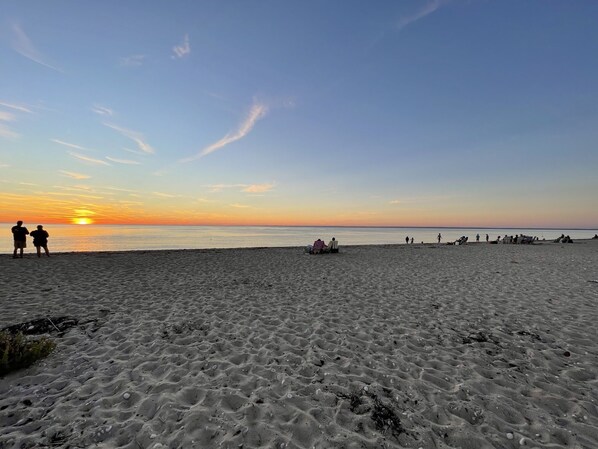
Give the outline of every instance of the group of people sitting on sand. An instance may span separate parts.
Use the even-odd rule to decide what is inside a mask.
[[[333,236],[327,246],[324,241],[318,238],[313,244],[306,247],[306,251],[310,254],[335,253],[339,253],[339,248],[338,241]]]
[[[538,240],[538,237],[527,236],[522,234],[520,235],[510,236],[506,235],[503,237],[502,242],[504,244],[531,244],[535,241]],[[500,241],[500,236],[499,239]]]
[[[556,243],[573,243],[573,241],[568,234],[566,237],[563,233],[562,235],[555,240],[553,241]]]

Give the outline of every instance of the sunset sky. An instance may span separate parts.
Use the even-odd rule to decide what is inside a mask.
[[[598,2],[589,0],[411,0],[370,2],[347,0],[295,1],[266,0],[210,1],[32,1],[2,1],[0,17],[0,222],[87,223],[440,226],[598,227]]]

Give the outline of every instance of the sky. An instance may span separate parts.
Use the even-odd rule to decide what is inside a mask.
[[[379,1],[329,0],[292,2],[275,0],[140,1],[0,0],[0,222],[42,223],[254,225],[543,227],[598,228],[598,2],[591,0],[423,0]]]

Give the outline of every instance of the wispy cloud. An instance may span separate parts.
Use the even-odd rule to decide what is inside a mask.
[[[78,180],[87,179],[91,178],[91,176],[74,172],[72,172],[64,170],[60,170],[60,172],[63,176]]]
[[[113,162],[121,164],[132,165],[140,165],[141,163],[137,161],[131,160],[119,159],[108,156],[106,156],[106,159]]]
[[[11,139],[19,137],[19,134],[14,131],[8,126],[4,124],[0,123],[0,137],[2,137]],[[0,111],[0,122],[11,122],[15,120],[15,116],[13,113],[5,111]]]
[[[50,139],[52,142],[57,143],[64,146],[75,149],[85,151],[94,151],[92,150],[79,145],[67,142],[57,139]]]
[[[1,163],[0,164],[0,168],[7,168],[11,166],[9,164]]]
[[[64,71],[44,61],[44,58],[35,47],[27,35],[18,24],[13,24],[12,28],[14,37],[13,44],[13,49],[23,56],[43,66],[64,74]]]
[[[141,55],[137,54],[139,55],[133,55],[125,57],[121,57],[120,60],[121,66],[132,67],[136,67],[141,66],[144,62],[146,57],[145,55]]]
[[[411,24],[433,13],[450,0],[431,0],[425,5],[416,12],[410,15],[403,17],[398,21],[397,26],[399,31]]]
[[[0,123],[0,137],[11,139],[19,137],[19,134],[14,131],[7,126],[3,124]]]
[[[70,155],[75,158],[87,163],[94,165],[102,165],[109,166],[110,164],[106,161],[93,158],[87,156],[72,152],[69,152]]]
[[[137,145],[140,150],[147,154],[154,154],[155,150],[146,142],[145,143],[144,137],[141,133],[123,128],[113,124],[107,123],[103,124],[108,127],[117,131],[126,137],[134,141]]]
[[[264,184],[256,184],[250,185],[243,189],[244,192],[251,193],[263,193],[267,192],[271,190],[275,187],[275,183],[266,183]]]
[[[208,186],[210,192],[219,192],[225,189],[234,188],[242,188],[247,187],[247,184],[214,184]]]
[[[152,192],[155,196],[163,198],[177,198],[181,197],[181,195],[177,195],[160,192]]]
[[[1,106],[19,111],[21,112],[32,113],[32,111],[24,106],[12,104],[8,103],[0,102],[0,106]]]
[[[0,111],[0,121],[14,121],[15,117],[14,114],[8,112],[2,111]]]
[[[252,206],[236,203],[228,205],[231,207],[238,208],[249,208]]]
[[[114,113],[112,109],[103,106],[97,105],[93,105],[92,107],[92,111],[100,115],[107,116],[112,116]]]
[[[228,134],[216,142],[202,149],[197,155],[181,160],[181,162],[189,162],[205,156],[222,148],[229,144],[239,140],[246,136],[254,127],[256,123],[266,115],[268,109],[265,104],[255,103],[252,107],[247,116],[236,131]]]
[[[184,57],[190,53],[191,51],[189,39],[188,35],[186,34],[183,41],[180,45],[174,46],[173,49],[174,55],[172,55],[173,60],[174,59],[179,59]]]

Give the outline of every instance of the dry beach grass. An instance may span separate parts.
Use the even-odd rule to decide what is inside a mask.
[[[341,247],[341,254],[310,256],[295,248],[58,254],[50,258],[0,259],[0,328],[42,317],[74,316],[80,323],[60,336],[53,336],[58,346],[49,357],[29,368],[0,378],[0,448],[58,447],[191,448],[594,448],[598,447],[598,339],[598,283],[587,281],[598,280],[598,240],[569,244],[501,245],[471,244],[463,246],[423,245]]]

